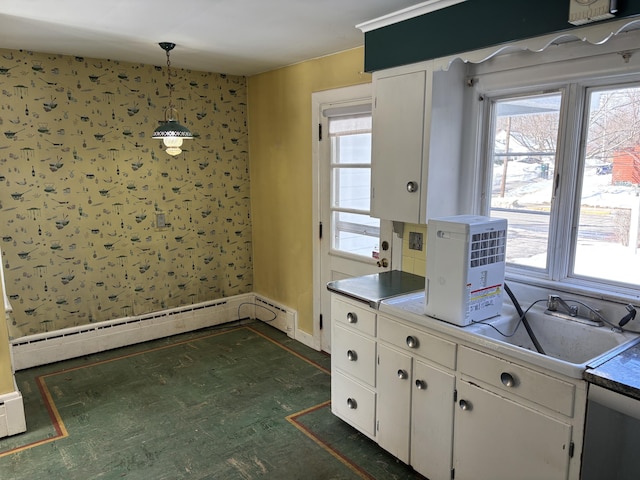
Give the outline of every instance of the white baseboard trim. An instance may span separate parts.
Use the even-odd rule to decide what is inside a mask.
[[[11,341],[14,370],[20,370],[125,346],[209,327],[247,318],[259,319],[279,329],[295,340],[299,331],[296,331],[297,312],[285,306],[254,293],[248,293],[222,299],[136,316],[117,319],[17,338]]]

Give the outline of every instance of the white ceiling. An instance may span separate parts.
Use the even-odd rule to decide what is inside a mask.
[[[163,65],[167,57],[157,44],[162,41],[177,43],[171,54],[171,64],[176,67],[240,75],[250,75],[363,45],[364,35],[355,25],[419,3],[419,0],[109,0],[2,0],[0,4],[0,48],[17,49],[158,65]]]

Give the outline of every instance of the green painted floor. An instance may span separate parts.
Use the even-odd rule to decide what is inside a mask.
[[[28,429],[26,433],[0,440],[0,479],[66,479],[266,479],[419,479],[423,478],[330,413],[330,358],[290,339],[280,331],[258,321],[240,326],[225,326],[186,334],[18,372],[16,378],[24,398]]]

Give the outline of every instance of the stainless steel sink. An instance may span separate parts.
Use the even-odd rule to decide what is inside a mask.
[[[594,326],[546,314],[542,311],[537,310],[526,313],[530,326],[549,359],[573,366],[582,371],[588,367],[597,366],[612,356],[640,341],[640,335],[631,333],[621,332],[607,326]],[[466,327],[468,332],[490,340],[533,352],[537,355],[541,355],[536,350],[533,343],[515,310],[505,307],[502,315],[493,319]]]

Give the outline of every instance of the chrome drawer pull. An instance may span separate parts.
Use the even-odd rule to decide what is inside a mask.
[[[407,346],[410,348],[417,348],[419,345],[418,339],[416,337],[412,336],[407,336],[406,341]]]
[[[515,377],[511,374],[506,372],[503,372],[500,377],[502,384],[507,387],[513,387],[517,386],[517,381]]]
[[[357,323],[357,316],[355,313],[351,312],[349,312],[346,317],[348,323],[353,324]]]
[[[406,379],[408,378],[408,374],[405,370],[401,369],[399,369],[397,373],[398,378],[402,380]]]
[[[357,408],[357,404],[356,400],[352,398],[348,398],[347,401],[347,405],[349,409],[355,409]]]
[[[413,193],[417,191],[418,190],[418,186],[417,182],[413,181],[409,181],[406,186],[407,190],[409,193]]]
[[[427,382],[423,380],[419,380],[419,379],[415,381],[416,388],[420,390],[426,390],[427,388]]]
[[[468,401],[462,399],[462,400],[459,401],[459,407],[464,411],[469,410],[469,412],[472,408],[472,406],[470,402],[466,402]]]
[[[352,350],[348,350],[347,353],[347,357],[349,361],[356,361],[357,359],[357,354],[356,352]]]

